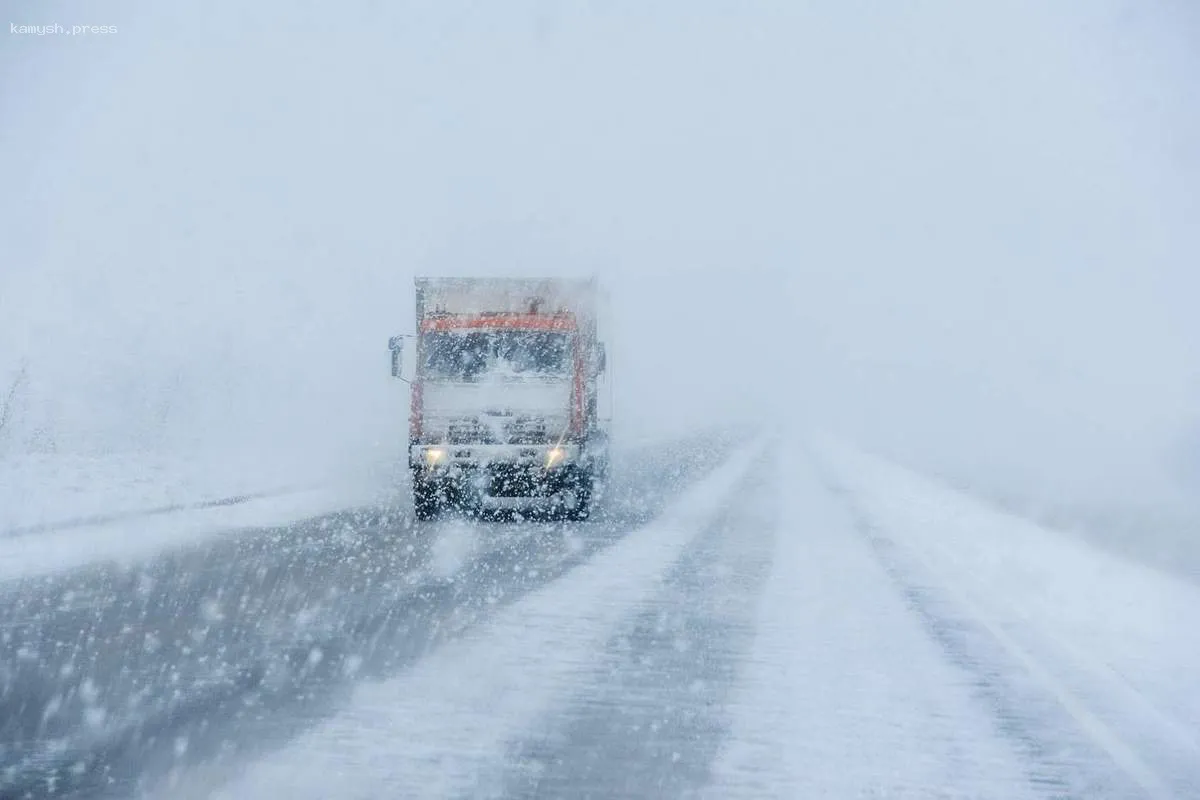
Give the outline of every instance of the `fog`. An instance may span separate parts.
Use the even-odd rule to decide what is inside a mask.
[[[0,44],[0,390],[28,366],[3,448],[72,450],[159,449],[302,454],[312,459],[382,459],[404,447],[408,388],[388,376],[386,337],[412,329],[412,277],[423,274],[599,274],[613,292],[617,435],[645,437],[771,415],[839,433],[930,470],[1050,496],[1155,502],[1194,491],[1198,388],[1200,108],[1196,13],[1173,2],[951,3],[326,2],[246,4],[214,2],[7,5],[11,23],[117,25],[117,33],[87,37],[6,34]]]

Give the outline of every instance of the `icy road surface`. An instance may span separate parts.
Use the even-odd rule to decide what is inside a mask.
[[[697,439],[629,454],[594,520],[585,524],[441,521],[422,525],[379,511],[207,541],[130,566],[102,565],[4,584],[0,653],[0,796],[203,798],[552,797],[1087,798],[1200,798],[1199,588],[992,509],[897,467],[824,442],[742,437],[732,440]]]

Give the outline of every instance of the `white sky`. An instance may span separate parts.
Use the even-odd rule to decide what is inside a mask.
[[[617,300],[618,423],[632,433],[674,430],[767,411],[797,413],[927,463],[1098,492],[1151,490],[1159,463],[1197,421],[1200,169],[1199,15],[1177,0],[959,3],[780,2],[314,2],[30,3],[0,0],[7,22],[118,25],[108,37],[2,36],[0,44],[0,378],[28,357],[32,382],[23,425],[49,425],[61,447],[195,446],[195,440],[356,451],[401,444],[406,387],[387,378],[386,336],[410,325],[414,274],[601,274]]]

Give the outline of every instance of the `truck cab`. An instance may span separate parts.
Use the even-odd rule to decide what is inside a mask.
[[[414,337],[392,337],[392,374],[402,378],[406,352],[412,355],[409,454],[415,516],[428,520],[449,506],[465,510],[550,508],[578,521],[589,517],[597,486],[608,475],[607,354],[599,338],[601,297],[595,280],[463,278],[417,278],[417,331]]]

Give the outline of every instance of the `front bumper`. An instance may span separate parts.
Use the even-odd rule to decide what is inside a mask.
[[[550,469],[578,463],[582,454],[580,445],[565,443],[561,445],[530,445],[484,444],[457,445],[423,444],[410,446],[410,466],[436,474],[443,473],[450,475],[463,471],[493,465],[505,465],[539,467]]]
[[[479,506],[515,507],[519,503],[541,499],[548,499],[579,491],[584,484],[590,484],[586,470],[578,461],[578,452],[573,452],[571,461],[564,458],[556,464],[547,464],[547,447],[534,456],[524,453],[506,460],[493,453],[494,458],[487,460],[462,455],[441,457],[436,465],[427,463],[426,451],[422,448],[414,457],[413,474],[414,486],[443,495],[450,502],[470,507]]]

